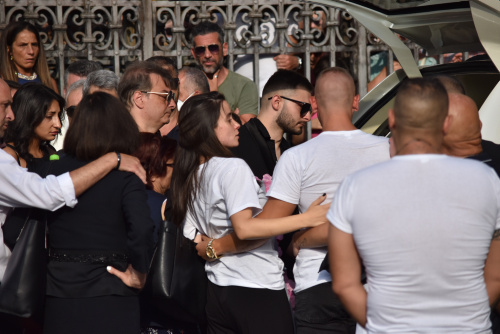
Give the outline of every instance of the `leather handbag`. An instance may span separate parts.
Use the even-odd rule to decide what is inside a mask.
[[[161,225],[157,247],[151,263],[150,271],[144,292],[148,295],[159,311],[169,318],[181,322],[203,325],[206,321],[205,310],[207,285],[208,281],[204,266],[205,262],[197,253],[194,243],[183,236],[182,229],[177,227],[171,220],[170,207],[168,199],[165,211],[165,218]]]
[[[47,252],[46,251],[46,219],[36,219],[33,213],[38,210],[33,209],[27,217],[13,250],[5,271],[4,277],[0,286],[0,312],[24,318],[28,318],[41,313],[43,309],[45,297],[46,273]]]

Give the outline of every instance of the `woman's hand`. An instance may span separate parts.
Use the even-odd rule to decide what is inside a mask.
[[[331,203],[323,205],[319,205],[326,199],[326,194],[324,194],[321,196],[313,202],[312,202],[310,206],[304,214],[307,216],[307,225],[304,227],[314,227],[322,224],[328,222],[326,215],[330,207]]]
[[[141,290],[145,286],[147,274],[145,273],[141,273],[134,269],[130,263],[125,272],[122,272],[113,267],[109,266],[106,268],[109,273],[118,277],[123,283],[129,287]]]
[[[195,238],[197,254],[201,257],[206,261],[211,262],[218,260],[209,258],[206,254],[206,250],[208,243],[212,239],[200,233]]]

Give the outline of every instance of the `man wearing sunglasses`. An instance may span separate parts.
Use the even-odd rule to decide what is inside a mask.
[[[260,179],[266,174],[272,175],[275,166],[282,153],[292,145],[283,137],[284,133],[300,134],[311,117],[311,106],[310,101],[312,90],[312,86],[306,78],[294,71],[280,70],[272,75],[264,87],[262,96],[261,109],[258,116],[247,123],[239,129],[239,146],[233,149],[233,153],[247,162],[256,177]]]
[[[166,70],[152,62],[143,61],[134,63],[127,68],[120,81],[118,88],[118,94],[121,100],[127,107],[132,116],[136,122],[141,132],[158,133],[161,127],[169,122],[171,113],[176,107],[175,93],[171,89],[174,85],[172,78]]]
[[[258,114],[258,93],[257,88],[254,82],[226,68],[223,64],[224,58],[228,52],[228,44],[224,42],[224,31],[215,23],[205,21],[194,27],[191,33],[191,39],[192,45],[191,52],[194,58],[202,68],[208,79],[211,91],[218,91],[224,95],[233,112],[238,113],[243,124]]]

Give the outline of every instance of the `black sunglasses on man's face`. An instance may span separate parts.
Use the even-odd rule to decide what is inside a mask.
[[[218,54],[220,50],[220,46],[217,44],[211,44],[207,46],[200,46],[194,47],[194,53],[199,56],[204,55],[207,47],[211,54]]]
[[[299,101],[293,99],[278,95],[281,98],[288,100],[297,104],[301,107],[300,114],[300,115],[302,118],[306,116],[307,113],[312,112],[312,108],[310,103]],[[275,96],[272,96],[267,99],[270,100]]]

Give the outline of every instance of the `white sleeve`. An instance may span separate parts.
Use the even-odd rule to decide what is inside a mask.
[[[194,222],[194,219],[191,214],[189,210],[187,211],[183,226],[183,234],[186,238],[190,240],[194,240],[196,236],[197,232],[197,228]]]
[[[74,187],[72,180],[68,173],[58,176],[49,175],[44,179],[35,173],[31,173],[17,164],[13,157],[1,150],[0,151],[0,205],[8,207],[34,207],[49,210],[55,210],[65,205],[73,207],[77,204]]]
[[[500,230],[500,180],[498,176],[495,171],[492,168],[490,171],[491,184],[493,185],[496,197],[497,207],[497,215],[496,219],[495,230]]]
[[[299,204],[301,187],[302,173],[300,169],[300,162],[292,152],[289,150],[282,155],[277,164],[273,173],[273,178],[270,189],[267,194],[268,197],[272,197],[289,203],[297,205]]]
[[[344,180],[340,185],[334,197],[333,201],[327,214],[327,218],[330,222],[333,225],[342,231],[346,233],[352,234],[352,220],[352,197],[351,199],[353,183],[352,182],[352,178],[348,176]]]
[[[262,208],[259,202],[258,192],[260,188],[252,172],[246,163],[240,159],[234,159],[235,163],[234,165],[230,166],[225,174],[221,179],[221,192],[226,204],[227,212],[229,217],[247,208],[251,208],[253,217],[262,211]]]

